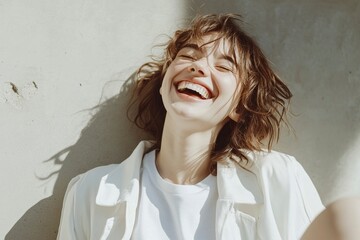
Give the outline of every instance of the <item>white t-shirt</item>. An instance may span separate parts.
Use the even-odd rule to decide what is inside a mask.
[[[218,197],[216,177],[211,175],[207,177],[202,181],[194,185],[180,185],[171,183],[163,179],[158,172],[155,163],[155,150],[144,155],[139,204],[137,211],[137,217],[132,237],[133,240],[142,239],[204,239],[210,240],[215,238],[215,222],[216,202]]]

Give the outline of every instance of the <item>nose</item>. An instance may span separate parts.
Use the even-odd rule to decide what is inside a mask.
[[[193,74],[198,75],[204,76],[207,75],[207,71],[206,67],[199,63],[195,62],[190,66],[189,65],[188,71]]]
[[[190,67],[189,70],[190,72],[195,73],[197,72],[202,75],[205,75],[204,71],[200,69],[198,69],[194,67]]]

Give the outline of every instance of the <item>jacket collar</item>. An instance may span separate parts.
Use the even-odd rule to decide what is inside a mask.
[[[262,196],[261,189],[258,183],[257,169],[254,165],[250,163],[249,166],[242,167],[238,164],[228,159],[225,163],[217,163],[217,179],[219,199],[225,199],[237,202],[251,204],[262,202]],[[253,158],[249,158],[249,161],[252,162]]]
[[[153,143],[149,141],[141,141],[137,146],[129,157],[120,164],[119,164],[110,172],[101,178],[96,197],[96,204],[103,206],[113,206],[121,202],[131,200],[135,203],[138,198],[140,183],[140,174],[143,156],[153,145]],[[262,196],[261,191],[257,183],[256,168],[252,167],[248,169],[241,168],[236,164],[229,160],[224,163],[217,163],[217,180],[219,199],[226,199],[241,202],[253,203],[261,201]],[[255,156],[250,156],[248,157],[252,158]]]
[[[136,199],[139,192],[140,172],[143,156],[153,145],[153,143],[149,141],[141,141],[137,146],[129,157],[120,164],[119,164],[110,172],[101,178],[96,197],[96,204],[103,206],[113,206],[121,202],[126,201],[130,199]]]

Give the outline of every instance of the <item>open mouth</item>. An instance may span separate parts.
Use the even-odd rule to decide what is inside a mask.
[[[205,87],[199,84],[187,81],[182,81],[178,83],[176,87],[178,92],[191,96],[199,98],[205,100],[212,98],[212,95],[210,91]]]

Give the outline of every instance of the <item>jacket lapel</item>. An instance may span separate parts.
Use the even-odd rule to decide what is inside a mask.
[[[263,196],[258,181],[257,176],[251,168],[247,169],[242,168],[231,161],[229,159],[227,163],[218,163],[217,168],[217,178],[219,198],[217,202],[217,209],[216,228],[217,239],[257,239],[257,221],[263,206]]]
[[[136,216],[136,209],[138,204],[140,181],[140,168],[141,170],[143,156],[153,144],[147,141],[141,141],[130,156],[113,170],[102,178],[99,185],[96,197],[96,205],[104,207],[115,207],[125,213],[123,217],[124,223],[122,220],[116,221],[111,220],[112,218],[116,218],[120,216],[109,216],[109,220],[110,224],[105,227],[109,230],[106,239],[112,239],[113,237],[119,239],[130,239],[134,225]],[[112,236],[115,232],[111,232],[112,228],[117,229],[122,229],[123,233],[116,232],[116,236]],[[116,223],[127,227],[115,227]]]

